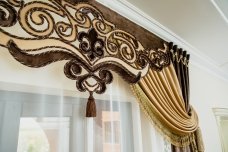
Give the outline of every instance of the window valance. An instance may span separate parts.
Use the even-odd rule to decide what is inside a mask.
[[[177,67],[186,68],[189,58],[185,57],[186,52],[176,51],[177,47],[172,44],[165,41],[134,23],[96,2],[92,0],[55,0],[43,1],[35,0],[31,1],[15,0],[8,0],[4,1],[0,0],[0,46],[7,48],[11,55],[19,62],[29,67],[37,68],[46,66],[59,61],[65,61],[64,72],[68,78],[76,81],[76,88],[82,92],[87,92],[89,96],[87,104],[86,117],[96,117],[96,109],[95,100],[93,96],[94,93],[101,94],[105,92],[107,85],[111,83],[113,79],[112,72],[115,72],[130,84],[137,97],[142,108],[152,121],[157,122],[164,130],[172,143],[177,146],[186,146],[196,141],[195,132],[199,130],[197,114],[189,104],[188,90],[183,87],[189,86],[188,78],[185,81],[182,75],[188,76],[188,71]],[[202,151],[203,148],[199,148],[194,144],[195,150]]]

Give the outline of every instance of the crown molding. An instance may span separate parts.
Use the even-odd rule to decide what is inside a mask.
[[[225,21],[227,24],[228,22],[228,11],[226,11],[226,7],[222,7],[224,6],[228,6],[226,5],[227,1],[225,0],[224,1],[218,0],[211,0],[212,3],[221,16]]]
[[[191,54],[191,64],[197,67],[214,75],[219,78],[228,82],[228,73],[221,69],[217,63],[209,57],[194,47],[179,36],[177,35],[173,32],[148,15],[141,10],[136,7],[132,4],[125,0],[95,0],[98,2],[114,11],[119,13],[119,14],[144,28],[158,36],[166,41],[171,41],[173,42],[182,48],[186,50],[188,50],[189,54]]]

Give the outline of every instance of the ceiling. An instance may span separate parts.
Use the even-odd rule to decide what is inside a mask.
[[[228,74],[228,51],[227,47],[228,43],[228,23],[224,19],[210,0],[156,0],[139,0],[126,0],[154,19],[184,40],[192,46],[198,50],[206,57],[207,57],[222,70]]]

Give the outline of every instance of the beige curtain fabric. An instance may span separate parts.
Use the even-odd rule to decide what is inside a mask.
[[[187,113],[183,99],[180,87],[173,65],[171,64],[169,67],[165,68],[160,72],[150,70],[148,74],[140,80],[138,84],[131,85],[132,90],[138,99],[139,104],[144,112],[148,117],[154,124],[155,128],[162,134],[163,134],[165,138],[173,144],[177,146],[183,147],[191,144],[196,150],[198,146],[202,148],[197,151],[203,151],[202,140],[197,140],[198,137],[196,137],[194,132],[196,131],[200,134],[198,123],[198,118],[195,111],[191,106],[191,116]],[[197,144],[196,141],[201,141]]]

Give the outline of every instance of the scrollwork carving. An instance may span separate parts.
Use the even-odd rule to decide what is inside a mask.
[[[169,50],[168,45],[166,44],[164,44],[164,49],[159,49],[155,51],[156,50],[146,50],[148,51],[138,53],[137,58],[137,62],[136,62],[139,66],[143,68],[148,64],[149,64],[152,69],[157,71],[161,71],[162,69],[170,64],[170,53],[166,51]]]
[[[98,38],[98,35],[94,28],[91,29],[87,32],[89,33],[81,32],[79,34],[78,39],[80,43],[79,47],[82,51],[83,53],[87,54],[88,58],[92,61],[97,57],[97,58],[101,58],[104,54],[104,43],[102,39]],[[87,41],[83,40],[86,39]]]
[[[131,34],[125,31],[119,29],[112,23],[106,20],[101,12],[94,6],[87,2],[74,2],[67,0],[55,0],[43,1],[35,0],[27,2],[15,0],[4,1],[0,0],[0,35],[4,37],[0,39],[0,46],[6,47],[14,58],[19,62],[29,67],[37,68],[45,66],[52,63],[65,60],[64,73],[70,79],[75,80],[77,89],[82,92],[86,91],[90,93],[88,109],[94,109],[94,99],[92,95],[94,92],[100,94],[104,93],[106,89],[106,85],[111,83],[113,79],[112,72],[115,72],[129,83],[136,83],[148,72],[149,68],[159,71],[170,64],[169,47],[165,44],[165,48],[154,50],[145,47]],[[5,28],[13,28],[18,20],[18,26],[26,33],[31,37],[24,37],[16,35],[5,30]],[[88,116],[94,116],[94,114],[88,113]]]
[[[12,6],[8,3],[4,1],[1,0],[0,3],[0,27],[9,27],[15,25],[17,21],[17,13],[13,6]]]
[[[113,30],[109,35],[106,41],[107,51],[110,55],[122,57],[121,58],[124,60],[129,63],[134,63],[136,60],[136,55],[138,47],[138,45],[136,39],[131,35],[123,31],[119,30]]]

